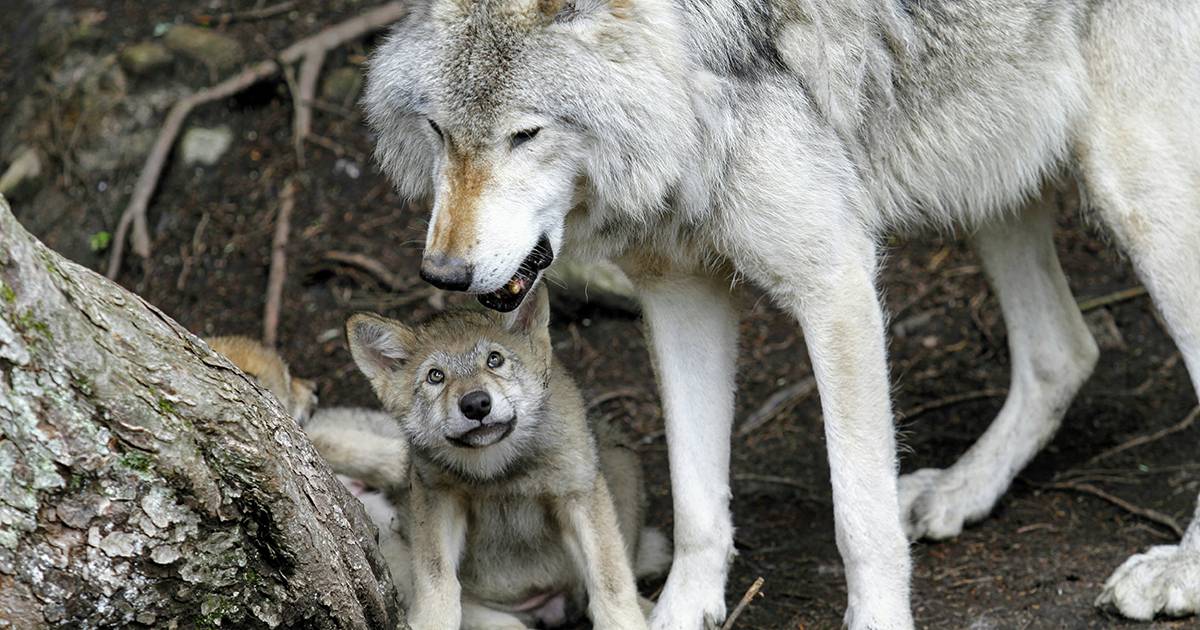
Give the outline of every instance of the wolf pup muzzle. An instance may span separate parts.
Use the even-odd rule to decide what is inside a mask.
[[[554,252],[547,236],[543,235],[537,244],[519,267],[517,271],[509,281],[498,290],[488,293],[478,295],[477,299],[484,307],[501,312],[509,312],[517,308],[535,284],[540,273],[551,265],[554,259]]]

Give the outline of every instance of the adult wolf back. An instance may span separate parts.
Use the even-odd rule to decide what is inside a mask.
[[[546,251],[615,258],[623,265],[641,293],[663,391],[674,499],[676,560],[651,622],[655,629],[714,627],[725,614],[723,588],[732,546],[728,475],[736,316],[728,295],[731,279],[747,279],[765,288],[804,328],[825,415],[838,544],[846,566],[849,628],[911,628],[905,524],[912,535],[947,536],[986,513],[1025,463],[1055,431],[1067,404],[1096,362],[1096,349],[1071,298],[1052,248],[1050,212],[1037,193],[1066,169],[1078,176],[1097,215],[1129,253],[1179,344],[1195,385],[1200,385],[1200,177],[1189,158],[1200,143],[1196,112],[1200,110],[1200,8],[1196,4],[1030,0],[825,1],[503,0],[419,2],[372,61],[366,106],[379,138],[377,156],[404,193],[434,199],[422,275],[437,285],[491,296],[484,303],[514,308],[540,275]],[[994,425],[958,464],[945,471],[923,471],[898,483],[881,310],[875,288],[878,238],[890,229],[919,226],[970,226],[1009,323],[1013,381],[1009,400]],[[1186,599],[1148,579],[1136,591],[1156,611],[1187,614]],[[1163,571],[1190,566],[1199,552],[1184,544]],[[518,289],[510,299],[495,297],[505,285]]]

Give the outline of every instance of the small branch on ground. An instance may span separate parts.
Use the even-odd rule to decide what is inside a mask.
[[[994,388],[985,389],[957,394],[922,403],[900,412],[899,417],[905,421],[910,421],[919,416],[934,410],[970,401],[989,398],[1003,397],[1007,395],[1007,390]]]
[[[196,106],[231,96],[276,73],[279,67],[275,61],[267,60],[248,67],[236,75],[222,82],[183,98],[174,105],[168,115],[135,185],[131,199],[120,219],[114,235],[106,276],[113,280],[119,273],[130,228],[133,230],[133,251],[143,258],[148,258],[152,252],[146,218],[148,204],[156,189],[167,159],[187,117]]]
[[[1091,310],[1134,299],[1147,294],[1147,288],[1140,286],[1117,291],[1106,295],[1081,301],[1078,303],[1078,307],[1081,312],[1087,312]]]
[[[816,390],[816,382],[814,378],[808,377],[781,389],[772,394],[759,408],[748,416],[738,429],[736,437],[744,437],[756,431],[770,422],[783,412],[806,398]]]
[[[283,68],[300,61],[304,61],[293,97],[297,104],[297,117],[301,108],[307,111],[306,120],[295,120],[293,133],[298,139],[307,134],[311,125],[311,94],[304,99],[305,82],[315,85],[322,61],[327,52],[347,42],[384,27],[408,13],[408,3],[393,0],[296,42],[279,53],[277,59],[263,60],[247,67],[232,77],[181,99],[171,110],[140,173],[129,204],[122,215],[115,230],[106,276],[112,280],[119,274],[131,228],[134,252],[144,259],[152,255],[146,216],[148,204],[156,189],[171,150],[188,115],[197,106],[231,96],[278,73]],[[298,148],[301,140],[294,141]]]
[[[280,195],[280,207],[275,222],[268,283],[264,310],[262,342],[269,347],[276,347],[278,338],[278,329],[281,309],[283,286],[286,280],[287,273],[286,250],[289,237],[291,216],[294,209],[296,193],[295,179],[289,178],[285,183]]]
[[[401,292],[411,288],[410,284],[403,281],[397,276],[390,272],[382,263],[375,259],[359,253],[332,250],[325,252],[322,256],[324,260],[354,267],[368,272],[387,289],[394,292]]]
[[[1140,517],[1165,527],[1172,531],[1179,538],[1183,538],[1184,530],[1174,518],[1161,512],[1148,508],[1143,508],[1105,491],[1093,485],[1085,483],[1077,483],[1068,481],[1045,484],[1039,484],[1038,487],[1049,490],[1069,491],[1092,495],[1105,501],[1129,513]]]
[[[760,576],[752,583],[721,627],[721,630],[731,630],[738,618],[753,599],[754,597],[758,596],[764,583],[764,578]]]
[[[293,143],[299,166],[304,167],[304,143],[311,133],[312,123],[312,102],[315,98],[317,83],[326,54],[326,49],[315,49],[306,54],[301,62],[297,81],[296,90],[293,94],[294,106]]]
[[[1137,447],[1157,441],[1176,433],[1186,430],[1192,426],[1200,416],[1200,405],[1190,411],[1182,420],[1171,426],[1147,435],[1138,436],[1100,453],[1085,462],[1082,467],[1089,466],[1120,453]]]
[[[228,12],[214,16],[206,14],[197,14],[193,20],[199,25],[221,27],[236,22],[243,22],[269,19],[288,12],[295,8],[297,4],[296,0],[290,0],[276,4],[256,9],[237,12]]]
[[[642,395],[639,390],[630,387],[617,389],[600,394],[593,398],[586,404],[586,408],[589,412],[612,400],[623,399],[637,399]]]

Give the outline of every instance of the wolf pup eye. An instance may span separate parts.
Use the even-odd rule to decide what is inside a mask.
[[[433,131],[437,134],[439,138],[443,138],[443,133],[439,126],[431,119],[429,119],[428,122]]]
[[[445,376],[442,370],[435,368],[429,370],[426,378],[427,382],[434,385],[441,384],[444,380]]]
[[[487,366],[492,369],[498,368],[504,364],[504,357],[498,352],[493,351],[488,355],[487,362]]]
[[[515,149],[536,137],[541,129],[539,128],[533,128],[531,129],[523,130],[513,134],[511,138],[511,148]]]

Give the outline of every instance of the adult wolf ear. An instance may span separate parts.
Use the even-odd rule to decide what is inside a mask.
[[[534,347],[548,353],[551,346],[549,327],[550,308],[549,304],[548,291],[544,286],[537,286],[526,298],[518,309],[508,314],[500,315],[505,327],[511,332],[515,334],[529,337]]]
[[[346,333],[351,353],[360,370],[364,373],[378,394],[383,397],[389,382],[395,371],[407,362],[411,355],[410,350],[415,340],[413,331],[399,322],[369,313],[360,313],[352,316],[346,324]]]

